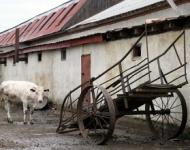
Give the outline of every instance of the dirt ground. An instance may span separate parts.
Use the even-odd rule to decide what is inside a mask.
[[[148,129],[146,123],[135,119],[124,118],[120,120],[117,124],[113,137],[106,145],[102,146],[95,146],[91,145],[82,138],[79,134],[79,132],[68,133],[64,134],[58,134],[55,132],[58,125],[59,113],[57,111],[50,109],[49,110],[37,111],[34,114],[34,125],[23,125],[22,121],[23,115],[21,109],[12,111],[12,115],[14,120],[14,124],[8,124],[6,120],[6,115],[5,111],[1,107],[0,112],[0,149],[5,150],[90,150],[121,150],[125,149],[130,150],[160,150],[164,149],[171,150],[190,150],[190,134],[186,131],[180,138],[173,141],[169,141],[162,145],[161,145],[159,140],[153,139],[151,134]]]

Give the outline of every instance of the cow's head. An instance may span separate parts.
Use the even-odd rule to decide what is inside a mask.
[[[37,103],[42,103],[43,102],[44,92],[50,91],[47,89],[43,90],[45,89],[41,86],[36,86],[38,87],[34,87],[30,89],[30,91],[33,96],[37,101]]]

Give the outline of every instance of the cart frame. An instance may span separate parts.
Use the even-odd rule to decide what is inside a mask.
[[[153,59],[150,60],[149,53],[147,29],[145,30],[131,48],[119,61],[99,75],[90,79],[90,80],[78,86],[67,94],[63,101],[61,109],[59,125],[57,129],[57,133],[63,133],[80,130],[82,136],[97,144],[104,144],[110,138],[113,133],[115,125],[117,119],[125,115],[145,115],[150,128],[154,135],[163,139],[169,139],[174,138],[181,134],[186,126],[187,118],[187,109],[185,100],[178,88],[180,88],[188,83],[186,69],[186,50],[185,31],[182,32],[168,47],[165,51]],[[144,37],[146,41],[146,51],[147,57],[131,67],[124,69],[124,64],[126,63],[126,59],[132,52],[136,45],[138,45]],[[164,72],[161,66],[161,59],[172,50],[177,58],[179,65],[164,73]],[[115,69],[118,69],[118,73],[114,76],[103,82],[97,82],[107,74]],[[151,78],[151,65],[157,66],[159,76],[155,78]],[[182,39],[183,41],[183,58],[179,53],[176,44]],[[173,114],[180,114],[180,121],[172,116],[171,116],[173,108],[177,108],[177,111]],[[168,81],[167,77],[180,70],[181,74],[176,76]],[[76,93],[79,93],[77,97],[73,98]],[[173,131],[176,130],[175,133],[168,133]],[[169,131],[171,127],[174,130]],[[140,83],[141,79],[144,82]],[[144,106],[143,110],[140,109]],[[155,116],[161,116],[158,118]]]

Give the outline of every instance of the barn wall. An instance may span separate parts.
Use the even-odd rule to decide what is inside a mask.
[[[53,96],[54,100],[57,104],[61,104],[62,103],[64,98],[68,92],[77,86],[80,85],[81,81],[81,54],[82,48],[80,47],[74,47],[76,48],[71,48],[67,49],[67,54],[66,59],[65,61],[61,61],[60,51],[59,50],[54,52],[53,57],[53,67],[52,74],[53,78],[52,81],[53,89],[52,87],[53,92]],[[78,96],[78,93],[77,94]]]

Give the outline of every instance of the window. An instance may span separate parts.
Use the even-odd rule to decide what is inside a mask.
[[[16,61],[14,55],[13,58],[13,66],[16,66]]]
[[[135,46],[133,50],[133,59],[135,59],[139,57],[141,57],[141,44],[139,44]]]
[[[7,66],[7,59],[5,58],[0,58],[0,64],[4,64],[4,66]]]
[[[41,62],[42,60],[42,53],[40,53],[42,52],[38,53],[38,61]]]
[[[65,48],[61,50],[61,61],[67,60],[66,59],[66,49]]]

